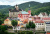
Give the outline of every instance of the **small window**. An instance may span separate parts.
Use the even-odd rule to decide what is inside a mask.
[[[21,15],[20,16],[21,18]]]
[[[43,26],[43,23],[42,24]]]
[[[41,26],[41,23],[40,24]]]

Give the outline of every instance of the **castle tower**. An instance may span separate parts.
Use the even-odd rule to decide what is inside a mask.
[[[18,5],[15,5],[16,10],[20,10],[19,9]]]
[[[31,16],[30,4],[29,3],[29,7],[28,12],[30,15]]]

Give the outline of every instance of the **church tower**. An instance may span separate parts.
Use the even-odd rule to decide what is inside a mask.
[[[19,9],[18,5],[15,5],[16,10],[20,10]]]
[[[28,12],[31,17],[31,15],[30,5],[29,3],[29,7]]]

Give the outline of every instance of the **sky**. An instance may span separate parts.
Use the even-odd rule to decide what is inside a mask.
[[[46,2],[50,2],[50,0],[0,0],[0,5],[9,5],[13,6],[17,4],[26,3],[24,2],[34,1],[42,3]]]

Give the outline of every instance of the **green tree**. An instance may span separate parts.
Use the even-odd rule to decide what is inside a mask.
[[[32,20],[32,22],[30,21],[27,25],[26,23],[26,28],[35,28],[35,24],[34,24]]]
[[[32,24],[31,20],[30,22],[29,20],[29,26],[33,25]]]
[[[3,22],[4,21],[0,19],[0,26]]]
[[[35,24],[33,23],[31,27],[31,28],[35,28]]]
[[[18,22],[16,20],[12,20],[12,24],[13,26],[17,26]]]
[[[8,29],[6,28],[7,26],[0,25],[0,33],[6,33],[4,32]]]
[[[26,28],[30,28],[29,24],[26,24]]]

